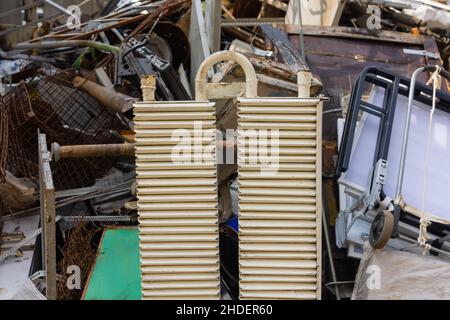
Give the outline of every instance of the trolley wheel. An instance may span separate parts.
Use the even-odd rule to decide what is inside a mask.
[[[394,225],[394,216],[390,211],[384,210],[378,213],[375,218],[371,226],[369,237],[369,242],[371,246],[375,249],[382,249],[387,243],[391,237],[393,231]]]

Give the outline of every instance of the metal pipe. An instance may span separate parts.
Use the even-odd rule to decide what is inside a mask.
[[[322,200],[322,219],[324,232],[326,247],[327,245],[327,252],[329,260],[330,268],[332,279],[334,283],[337,283],[337,279],[333,257],[333,253],[331,247],[330,239],[329,236],[327,218],[325,212],[325,204]],[[341,298],[338,285],[335,285],[335,292],[336,298],[337,300],[341,300]]]
[[[450,257],[450,252],[445,251],[431,246],[429,250],[439,254],[443,254],[449,257]],[[399,235],[399,239],[406,241],[407,241],[418,246],[419,246],[419,243],[415,240],[408,237],[407,236]]]
[[[71,12],[70,12],[65,8],[57,3],[56,3],[51,0],[46,0],[44,1],[58,10],[69,16],[71,16]]]
[[[310,92],[312,76],[311,72],[308,70],[302,70],[297,73],[298,96],[300,98],[310,98]]]
[[[94,82],[79,76],[75,76],[73,80],[74,85],[86,91],[90,95],[99,101],[103,105],[108,108],[116,112],[124,113],[132,109],[135,99],[122,93],[118,93]]]
[[[425,67],[421,67],[416,69],[413,74],[410,83],[407,112],[406,116],[405,125],[403,136],[400,158],[400,162],[397,182],[396,191],[396,199],[401,195],[405,166],[407,148],[410,125],[410,121],[411,117],[413,100],[414,100],[414,95],[416,80],[419,73],[425,71]]]
[[[54,161],[59,161],[60,159],[73,158],[99,157],[118,156],[134,156],[135,152],[135,145],[130,143],[116,144],[92,145],[79,145],[61,146],[57,143],[53,143],[51,153]]]
[[[301,2],[300,0],[296,3],[298,3],[299,8],[299,28],[300,26],[299,33],[299,39],[301,48],[301,55],[304,62],[306,63],[306,56],[304,46],[304,35],[302,17]]]
[[[54,141],[51,148],[51,157],[56,162],[62,159],[73,158],[101,157],[116,156],[135,156],[135,143],[109,144],[75,145],[61,146]],[[231,148],[235,154],[236,150],[236,146],[234,141],[230,139],[231,140],[220,140],[216,142],[217,148]]]
[[[46,41],[23,43],[19,43],[13,46],[15,50],[16,49],[51,49],[69,47],[74,47],[79,48],[88,47],[116,54],[120,54],[121,50],[120,48],[99,42],[87,40],[62,40],[60,41]]]
[[[141,89],[143,97],[143,101],[146,102],[151,102],[155,101],[156,80],[156,79],[155,75],[146,75],[141,78]]]

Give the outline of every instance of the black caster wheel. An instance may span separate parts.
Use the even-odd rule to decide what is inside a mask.
[[[371,226],[369,237],[369,242],[371,246],[375,249],[382,249],[387,243],[391,237],[393,231],[394,225],[394,215],[389,211],[385,210],[379,212],[376,216]]]

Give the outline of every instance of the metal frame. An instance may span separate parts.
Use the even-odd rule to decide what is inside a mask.
[[[373,67],[368,67],[363,70],[358,79],[351,96],[346,120],[343,133],[337,165],[336,175],[339,177],[347,171],[351,156],[353,143],[356,132],[356,126],[359,112],[363,111],[379,117],[380,123],[373,163],[371,163],[375,169],[379,159],[385,161],[388,167],[387,159],[397,98],[399,94],[407,97],[411,94],[410,101],[415,100],[430,106],[432,102],[432,88],[422,83],[416,83],[414,78],[413,82],[408,78],[380,69]],[[362,100],[363,92],[367,85],[374,85],[379,86],[385,89],[385,96],[382,108],[373,105]],[[419,219],[411,214],[402,210],[397,204],[393,212],[395,220],[392,238],[397,238],[399,235],[398,228],[399,220],[411,225],[418,227],[419,223]],[[436,94],[437,99],[436,108],[445,112],[450,113],[450,95],[442,91],[438,91]],[[376,178],[376,170],[374,170],[370,187],[372,188],[366,191],[366,197],[372,198],[375,191],[381,199],[385,197],[382,187],[372,191]],[[446,226],[439,223],[434,223],[429,228],[431,232],[439,236],[445,236],[444,230],[450,230],[450,226]],[[435,70],[435,66],[424,66],[422,71],[431,71]],[[443,71],[442,74],[445,78],[450,77],[448,72]]]

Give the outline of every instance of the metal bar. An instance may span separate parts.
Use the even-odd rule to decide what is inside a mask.
[[[133,220],[132,216],[125,215],[127,216],[59,216],[62,220],[67,221],[79,221],[98,222],[129,222]]]
[[[326,206],[325,208],[326,203],[322,200],[322,215],[323,231],[325,239],[325,241],[330,267],[331,274],[333,282],[333,283],[337,283],[337,279],[333,257],[333,253],[331,247],[330,238],[329,236],[327,218],[325,213],[326,211]],[[336,298],[337,300],[341,300],[341,298],[338,285],[335,285],[335,292]]]
[[[410,121],[412,112],[412,104],[414,99],[414,95],[416,80],[419,74],[425,70],[424,66],[417,69],[413,73],[410,84],[410,88],[408,100],[408,105],[403,136],[400,158],[400,163],[399,167],[397,183],[396,192],[396,198],[400,196],[402,190],[404,171],[405,167],[406,155],[410,125]]]
[[[121,51],[119,47],[117,47],[98,42],[86,40],[60,40],[58,41],[48,41],[25,43],[19,43],[14,46],[15,49],[51,49],[69,47],[74,47],[79,48],[88,47],[117,54]]]
[[[299,28],[300,26],[299,33],[299,37],[301,49],[301,54],[303,61],[307,62],[306,61],[306,58],[304,46],[304,33],[303,28],[302,15],[301,4],[300,0],[297,2],[299,9]]]
[[[237,27],[254,26],[258,26],[266,24],[284,24],[285,20],[284,18],[258,18],[260,19],[252,18],[243,18],[239,19],[222,19],[221,23],[221,27]]]
[[[212,0],[206,2],[207,10],[207,14],[205,18],[206,26],[208,35],[209,45],[211,52],[216,52],[220,50],[221,32],[221,12],[222,14],[221,5],[221,0]]]
[[[67,11],[66,8],[65,8],[57,3],[53,2],[55,1],[49,0],[45,0],[45,2],[58,10],[69,16],[71,16],[71,12]]]
[[[133,156],[135,151],[135,145],[130,143],[114,144],[92,145],[78,145],[60,146],[56,143],[52,143],[52,158],[56,161],[61,159],[72,158],[99,157],[112,156]]]
[[[41,224],[42,228],[42,234],[41,238],[42,244],[42,262],[46,275],[46,296],[48,300],[57,300],[56,275],[56,238],[55,215],[55,189],[54,189],[50,166],[50,155],[47,149],[46,136],[38,132],[38,141],[39,173],[40,197]]]

